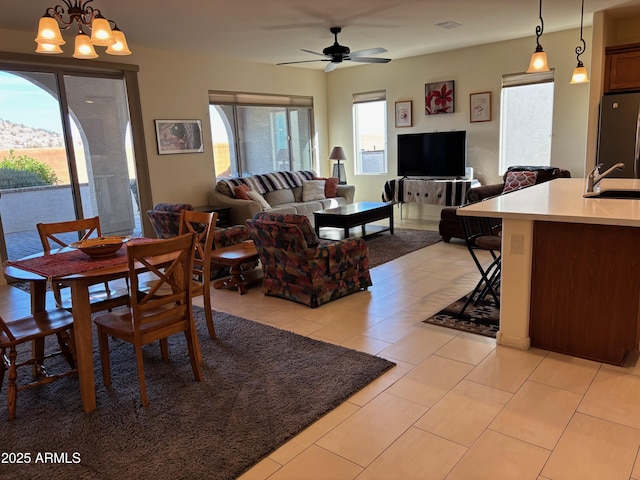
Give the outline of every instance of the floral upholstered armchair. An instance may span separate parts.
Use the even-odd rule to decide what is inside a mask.
[[[180,212],[183,210],[195,210],[191,204],[182,203],[178,204],[166,203],[160,203],[155,205],[153,210],[149,210],[146,212],[157,237],[163,239],[174,237],[178,235],[180,223]],[[249,232],[246,226],[242,225],[237,225],[225,228],[216,228],[213,241],[213,249],[217,249],[241,243],[245,240],[249,239]],[[211,279],[218,278],[229,275],[229,267],[213,265],[212,263],[211,270]],[[242,266],[244,271],[248,270],[255,267],[257,263],[249,263]]]
[[[304,304],[314,308],[330,301],[361,290],[365,290],[372,285],[369,270],[368,249],[365,242],[358,238],[350,238],[340,241],[333,241],[318,239],[307,217],[303,215],[279,214],[260,212],[255,215],[252,220],[247,220],[247,225],[260,257],[264,271],[263,294],[280,297]]]

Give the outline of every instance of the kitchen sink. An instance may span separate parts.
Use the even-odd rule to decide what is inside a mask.
[[[591,192],[584,194],[584,198],[601,198],[624,199],[640,199],[640,190],[630,189],[608,189],[606,190],[602,190],[598,192]]]

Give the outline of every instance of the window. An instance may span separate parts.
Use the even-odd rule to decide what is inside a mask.
[[[312,126],[313,110],[311,97],[251,94],[227,92],[210,92],[210,113],[216,178],[226,178],[289,170],[308,170],[313,168],[312,153]]]
[[[354,136],[355,156],[355,174],[387,174],[386,140],[386,123],[387,119],[386,108],[386,93],[382,91],[354,94],[353,101]]]
[[[502,81],[501,104],[500,147],[500,176],[504,173],[510,165],[524,165],[549,166],[551,161],[552,122],[553,116],[554,80],[554,71],[544,73],[504,75]]]

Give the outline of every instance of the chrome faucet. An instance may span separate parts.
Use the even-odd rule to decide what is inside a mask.
[[[614,165],[601,174],[599,170],[603,165],[602,163],[596,165],[592,171],[587,175],[585,193],[592,193],[595,191],[599,191],[599,182],[610,174],[614,171],[619,171],[624,169],[625,167],[624,163],[619,162]]]

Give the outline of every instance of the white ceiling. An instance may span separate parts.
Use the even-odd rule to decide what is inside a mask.
[[[248,61],[274,64],[279,62],[313,60],[320,58],[301,51],[302,48],[319,52],[334,42],[328,27],[339,26],[344,28],[339,37],[339,43],[350,47],[352,51],[384,46],[389,52],[377,56],[396,59],[509,39],[534,36],[538,22],[539,4],[537,0],[237,0],[89,0],[88,4],[101,10],[105,17],[115,20],[127,36],[130,46],[134,51],[136,45],[207,53]],[[0,9],[0,28],[36,32],[38,20],[48,8],[63,0],[2,1]],[[581,0],[544,0],[543,5],[544,33],[579,27]],[[585,25],[591,25],[592,12],[631,5],[640,7],[640,0],[585,0]],[[444,29],[435,25],[443,22],[457,22],[460,28]],[[302,68],[324,68],[325,62],[301,63]],[[63,33],[69,46],[75,33]],[[540,42],[544,47],[544,34]]]

